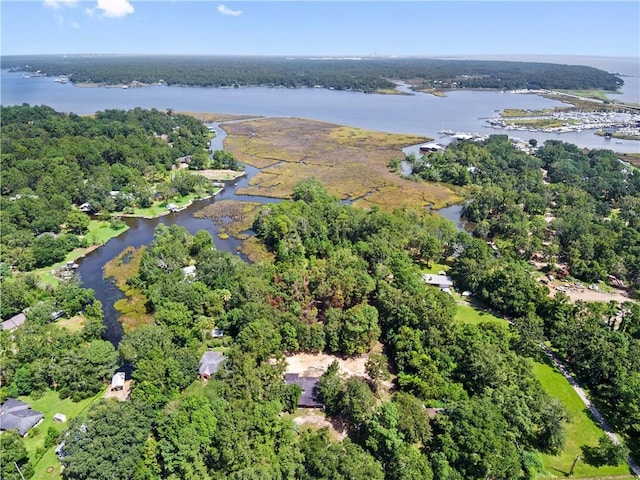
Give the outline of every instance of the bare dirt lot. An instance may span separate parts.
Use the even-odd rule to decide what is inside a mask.
[[[358,357],[344,359],[331,355],[323,353],[312,354],[304,353],[293,355],[286,357],[287,367],[287,373],[297,373],[301,376],[310,376],[321,375],[326,372],[330,364],[336,359],[340,366],[340,372],[348,376],[368,377],[365,370],[365,366],[368,359],[367,353]]]
[[[548,285],[551,295],[555,296],[556,292],[561,292],[566,294],[569,298],[571,302],[581,301],[588,302],[603,302],[616,301],[620,303],[629,301],[633,301],[623,289],[615,289],[611,292],[594,291],[584,287],[568,287],[564,284],[559,284],[557,285]]]

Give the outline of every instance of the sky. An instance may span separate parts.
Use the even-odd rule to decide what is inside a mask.
[[[497,1],[318,1],[257,1],[167,0],[0,0],[2,55],[26,54],[153,54],[254,55],[353,56],[572,55],[640,57],[640,4],[637,0],[621,1]]]

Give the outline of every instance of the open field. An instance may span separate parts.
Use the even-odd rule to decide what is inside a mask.
[[[25,446],[32,461],[36,458],[36,449],[43,448],[48,428],[53,426],[60,432],[66,427],[69,421],[82,413],[94,402],[101,398],[103,391],[93,397],[75,403],[70,399],[61,399],[56,391],[49,390],[42,397],[35,399],[29,396],[23,396],[18,398],[29,404],[33,410],[42,412],[44,416],[43,422],[37,427],[38,433],[25,439]],[[39,480],[57,480],[61,478],[60,471],[60,464],[55,453],[56,445],[52,445],[44,454],[34,466],[35,473],[32,479]],[[61,413],[67,416],[67,423],[60,424],[53,421],[53,416],[57,413]]]
[[[454,190],[441,185],[405,180],[387,168],[389,159],[405,158],[401,150],[405,146],[427,142],[428,138],[418,136],[382,133],[310,120],[289,118],[255,120],[226,124],[227,136],[224,147],[240,161],[264,170],[252,179],[248,188],[239,189],[238,194],[258,195],[276,198],[289,198],[296,184],[303,180],[314,176],[327,186],[328,191],[342,199],[351,199],[357,205],[368,207],[376,205],[387,210],[404,205],[424,207],[431,205],[437,208],[460,201],[461,197]]]
[[[218,123],[231,121],[244,120],[254,118],[262,118],[262,116],[256,115],[227,114],[211,113],[195,112],[185,111],[174,111],[174,113],[179,114],[187,115],[192,117],[204,123]]]
[[[85,320],[85,316],[81,313],[71,318],[62,318],[56,322],[58,326],[66,330],[70,333],[76,333],[80,331],[84,328]]]
[[[590,417],[585,406],[566,379],[551,364],[534,362],[533,367],[534,373],[542,385],[545,392],[551,396],[559,399],[568,411],[570,419],[567,428],[567,439],[565,447],[561,453],[557,455],[540,454],[549,477],[563,477],[568,473],[576,456],[581,454],[581,445],[596,446],[599,438],[604,433]],[[615,466],[594,467],[586,464],[582,461],[578,461],[574,474],[574,478],[599,478],[608,476],[623,475],[629,474],[628,465]]]
[[[617,153],[618,158],[624,161],[629,163],[635,167],[640,168],[640,153]]]
[[[124,292],[126,298],[119,300],[114,304],[114,308],[120,313],[119,320],[122,324],[125,331],[129,331],[141,325],[148,323],[153,319],[152,315],[148,314],[145,305],[147,300],[143,293],[138,289],[132,287],[126,283],[127,279],[133,277],[137,274],[141,259],[147,246],[142,246],[139,250],[132,247],[128,247],[112,260],[106,263],[103,268],[104,272],[104,278],[113,278],[115,283],[120,290]]]
[[[483,310],[475,308],[469,304],[458,303],[454,320],[456,322],[470,324],[475,324],[486,323],[486,322],[506,325],[506,321]]]

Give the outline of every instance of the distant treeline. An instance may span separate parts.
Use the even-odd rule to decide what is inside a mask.
[[[127,84],[134,81],[150,84],[162,81],[169,85],[221,87],[261,86],[284,87],[320,87],[368,92],[395,87],[391,80],[409,80],[418,87],[450,88],[533,89],[601,89],[614,91],[625,82],[617,76],[594,67],[526,62],[407,58],[318,59],[298,57],[236,57],[214,56],[115,56],[5,56],[1,58],[2,68],[30,72],[40,71],[50,76],[67,75],[73,83],[93,82],[108,84]]]

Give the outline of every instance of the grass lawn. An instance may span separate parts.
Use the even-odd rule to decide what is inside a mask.
[[[44,416],[43,422],[37,428],[39,433],[33,436],[28,436],[24,441],[31,460],[35,460],[36,450],[44,447],[44,441],[49,427],[54,426],[58,431],[62,431],[70,420],[84,412],[92,403],[100,398],[105,392],[101,392],[95,396],[76,403],[69,398],[61,399],[56,391],[48,390],[41,398],[35,399],[29,396],[22,396],[18,398],[29,404],[33,410],[42,412]],[[56,445],[52,445],[34,466],[35,474],[31,479],[44,480],[60,479],[60,464],[55,453]],[[67,423],[61,424],[53,421],[53,416],[57,413],[61,413],[67,416]]]
[[[581,445],[595,446],[603,432],[590,417],[585,406],[568,382],[552,365],[534,362],[534,373],[541,383],[545,392],[551,396],[558,398],[569,412],[570,421],[567,427],[567,440],[564,450],[558,455],[540,454],[549,477],[563,477],[568,473],[576,456],[581,454]],[[623,465],[615,467],[607,466],[597,468],[586,464],[582,461],[578,461],[574,473],[574,478],[590,478],[630,474],[627,465]]]
[[[438,274],[438,272],[442,271],[447,272],[450,268],[450,266],[448,265],[436,263],[432,263],[430,268],[426,268],[422,270],[422,273],[434,274]]]
[[[89,226],[88,232],[85,236],[91,245],[100,245],[105,244],[108,240],[117,236],[126,231],[129,227],[125,225],[118,229],[112,229],[109,224],[109,222],[96,220],[91,220]]]
[[[471,305],[467,304],[458,304],[454,321],[462,323],[474,324],[478,324],[486,322],[497,323],[506,325],[506,321],[480,309],[475,308]]]
[[[202,194],[193,193],[185,196],[178,196],[173,198],[167,202],[163,201],[154,203],[151,207],[143,208],[135,208],[129,216],[143,217],[148,218],[154,218],[169,213],[166,204],[171,203],[180,208],[187,206],[191,202],[196,199],[202,198],[206,195]]]

